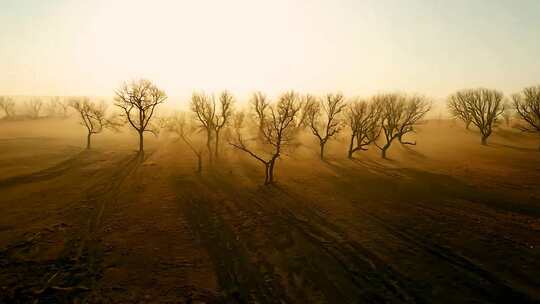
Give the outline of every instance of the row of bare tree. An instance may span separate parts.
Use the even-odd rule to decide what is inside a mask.
[[[32,98],[24,103],[22,115],[17,115],[16,105],[12,97],[0,96],[0,111],[2,111],[4,119],[26,118],[35,119],[43,117],[58,117],[65,118],[69,116],[69,100],[58,97],[54,97],[45,103],[41,98]]]
[[[166,93],[148,80],[142,79],[125,83],[115,91],[114,105],[122,112],[117,115],[107,115],[105,103],[92,101],[84,97],[69,99],[67,104],[77,112],[81,123],[87,130],[87,148],[91,148],[91,136],[107,129],[117,130],[126,124],[137,132],[139,137],[139,152],[144,152],[144,133],[157,134],[163,129],[177,134],[197,157],[198,172],[202,171],[203,156],[207,154],[210,165],[220,157],[221,143],[224,138],[231,147],[247,154],[265,167],[265,184],[273,183],[275,166],[279,158],[299,145],[298,135],[303,130],[308,130],[318,142],[320,149],[320,158],[324,159],[326,145],[343,131],[347,130],[349,141],[347,156],[351,159],[356,152],[367,150],[371,144],[381,151],[381,156],[386,159],[388,150],[395,141],[409,146],[417,143],[405,140],[407,134],[413,133],[431,108],[431,101],[424,96],[395,93],[379,94],[364,99],[356,98],[348,101],[339,93],[322,96],[302,95],[292,91],[283,93],[274,102],[262,92],[253,93],[247,110],[234,109],[235,98],[226,90],[216,96],[203,93],[194,93],[191,98],[190,113],[178,113],[165,117],[155,117],[157,107],[167,99]],[[503,94],[498,91],[481,88],[458,91],[448,98],[448,106],[452,114],[465,122],[466,126],[473,124],[480,130],[482,144],[486,144],[489,137],[505,109]],[[521,124],[517,126],[524,131],[540,133],[540,86],[527,88],[512,96],[514,108]],[[13,101],[1,99],[0,108],[5,109],[4,105]]]
[[[116,90],[115,105],[121,110],[124,121],[139,134],[139,151],[144,152],[144,135],[147,131],[156,135],[162,127],[177,134],[197,157],[198,172],[202,171],[203,155],[207,154],[210,165],[219,158],[223,134],[231,146],[247,154],[262,164],[265,169],[265,184],[273,183],[276,162],[281,156],[299,145],[298,136],[301,130],[308,129],[317,140],[320,148],[320,158],[324,159],[326,144],[347,128],[350,137],[347,155],[351,159],[356,152],[366,150],[371,144],[381,151],[381,157],[386,158],[388,150],[395,141],[409,146],[417,143],[404,140],[406,135],[413,132],[431,108],[431,101],[424,96],[395,93],[378,94],[366,99],[353,99],[347,102],[342,94],[328,94],[322,97],[303,95],[290,91],[282,94],[273,102],[262,92],[253,93],[247,110],[234,109],[235,98],[227,91],[220,92],[217,97],[203,93],[193,93],[190,105],[191,113],[181,113],[153,120],[156,107],[167,99],[167,95],[148,80],[140,80],[126,83]],[[499,118],[505,111],[503,94],[495,90],[480,88],[459,91],[448,98],[448,106],[452,114],[464,121],[467,127],[473,123],[480,131],[482,144],[486,144]],[[540,87],[525,88],[521,93],[512,96],[516,112],[526,124],[521,124],[519,129],[540,132]],[[83,100],[70,103],[81,115],[81,120],[88,130],[88,148],[91,135],[100,132],[105,128],[117,128],[122,124],[117,117],[105,117],[105,107]],[[203,137],[195,135],[203,132]]]
[[[479,129],[481,136],[481,144],[486,145],[489,137],[499,122],[502,117],[508,125],[511,119],[512,111],[515,111],[515,115],[518,119],[514,127],[526,132],[535,132],[540,134],[540,86],[525,87],[521,92],[511,95],[512,103],[506,102],[503,93],[497,90],[482,88],[460,90],[450,96],[447,103],[449,109],[452,115],[464,122],[467,129],[472,124]]]
[[[292,91],[281,94],[273,103],[265,94],[258,92],[253,95],[250,102],[250,108],[247,112],[239,111],[233,112],[228,105],[223,121],[232,121],[229,137],[229,144],[260,162],[265,167],[265,184],[274,182],[274,170],[276,162],[283,154],[299,145],[297,138],[300,131],[307,128],[318,141],[320,148],[320,158],[324,160],[325,145],[333,139],[345,128],[349,127],[351,135],[348,157],[352,157],[355,152],[365,150],[367,146],[373,143],[381,150],[382,157],[386,158],[386,152],[396,138],[403,144],[416,144],[403,141],[403,135],[414,131],[415,127],[430,109],[430,102],[423,96],[408,96],[401,94],[385,94],[377,95],[367,100],[355,100],[347,104],[342,94],[328,94],[321,98],[310,95],[300,95]],[[200,127],[211,133],[207,120],[200,120],[202,115],[200,107],[196,106],[199,102],[199,94],[192,97],[192,110],[197,118]],[[375,142],[384,133],[384,141],[381,146]]]

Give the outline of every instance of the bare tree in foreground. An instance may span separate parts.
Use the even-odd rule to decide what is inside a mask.
[[[167,95],[150,81],[143,78],[142,80],[132,81],[128,83],[124,83],[120,88],[115,91],[115,105],[123,110],[123,115],[127,121],[137,132],[139,136],[139,152],[144,152],[144,133],[149,132],[155,135],[157,134],[157,130],[151,124],[151,120],[154,114],[156,107],[167,99]]]
[[[535,132],[540,134],[540,85],[535,87],[528,87],[523,89],[521,93],[515,94],[512,96],[513,102],[514,107],[518,116],[526,123],[518,125],[516,127],[525,132]]]
[[[302,123],[301,115],[302,103],[299,96],[293,92],[288,92],[281,95],[276,103],[268,105],[259,115],[258,126],[262,136],[255,136],[255,140],[260,140],[263,147],[261,153],[248,145],[248,140],[244,139],[242,132],[243,116],[240,120],[238,114],[235,118],[234,124],[235,128],[235,138],[229,143],[234,147],[246,153],[261,163],[265,166],[265,184],[270,184],[274,182],[274,171],[276,160],[280,157],[284,150],[290,146],[295,138]]]
[[[306,122],[314,136],[316,136],[319,142],[320,150],[320,159],[324,160],[324,149],[328,141],[341,131],[342,126],[342,122],[340,118],[340,115],[346,106],[344,98],[342,94],[327,94],[321,101],[311,96],[306,97],[307,101],[306,108]]]
[[[12,98],[8,97],[0,96],[0,108],[4,113],[4,117],[9,119],[9,118],[13,117],[15,113],[14,108],[15,108],[15,104]]]
[[[475,89],[467,89],[456,92],[453,96],[461,95],[467,112],[468,112],[471,117],[471,122],[480,130],[481,136],[481,143],[486,146],[487,140],[492,133],[493,128],[498,121],[498,117],[503,114],[504,110],[503,99],[503,94],[496,90],[481,88]]]
[[[453,116],[461,120],[465,123],[466,129],[468,130],[472,121],[472,117],[470,113],[467,108],[467,104],[468,96],[467,98],[468,93],[463,91],[459,91],[452,95],[448,98],[447,105],[450,112]]]
[[[39,118],[40,117],[43,104],[42,100],[38,98],[32,98],[32,99],[26,102],[26,106],[27,112],[30,118],[35,119]]]
[[[197,172],[199,175],[202,171],[202,160],[204,153],[204,145],[197,144],[193,137],[193,135],[196,131],[197,128],[191,125],[186,117],[185,113],[178,113],[168,119],[166,128],[170,131],[176,133],[179,137],[190,149],[194,153],[197,158]]]
[[[91,136],[102,132],[106,128],[116,130],[120,123],[116,121],[114,117],[106,117],[106,110],[107,106],[104,102],[98,103],[92,102],[86,97],[78,98],[72,99],[69,103],[72,108],[75,109],[80,116],[80,121],[81,125],[85,126],[88,132],[87,135],[87,142],[86,149],[91,149]]]
[[[367,146],[374,142],[379,136],[381,129],[380,122],[381,112],[381,108],[376,102],[369,102],[366,100],[358,100],[349,104],[346,114],[347,120],[347,124],[351,131],[350,142],[348,152],[348,158],[352,158],[354,153],[358,151],[365,151]]]
[[[408,97],[401,94],[381,94],[373,97],[373,101],[381,107],[381,115],[380,119],[382,131],[384,135],[385,142],[383,146],[376,145],[381,151],[382,158],[386,158],[387,150],[396,138],[403,144],[412,145],[416,145],[416,142],[407,142],[403,141],[403,136],[411,132],[415,132],[414,128],[430,109],[431,105],[427,101],[425,97],[419,96]]]

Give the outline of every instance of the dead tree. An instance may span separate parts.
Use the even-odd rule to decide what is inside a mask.
[[[213,156],[216,160],[219,156],[219,148],[221,132],[228,124],[232,114],[232,107],[234,102],[234,98],[228,91],[223,91],[219,97],[219,105],[213,95],[207,95],[203,93],[194,93],[192,96],[191,105],[191,109],[195,114],[201,128],[205,130],[207,137],[207,147],[209,155],[209,160],[211,164],[213,161]],[[212,140],[214,144],[214,151],[212,151]]]
[[[116,120],[114,116],[106,117],[106,110],[107,106],[104,102],[98,103],[92,102],[86,97],[81,98],[73,98],[69,103],[72,108],[76,110],[80,117],[80,122],[87,130],[87,142],[86,149],[91,149],[91,136],[102,132],[106,128],[116,130],[121,124]]]
[[[58,104],[56,99],[50,99],[49,101],[45,103],[44,110],[46,116],[49,117],[56,117],[60,116],[60,113],[59,104]]]
[[[492,134],[493,127],[495,126],[498,121],[498,117],[504,113],[503,94],[496,90],[481,88],[477,88],[475,89],[468,89],[457,92],[453,95],[459,95],[463,96],[463,101],[465,105],[465,109],[471,117],[471,122],[480,130],[481,136],[481,144],[486,146],[488,137]]]
[[[261,92],[255,92],[252,97],[250,102],[254,112],[256,120],[257,120],[259,128],[259,135],[262,136],[262,129],[264,125],[264,120],[263,122],[268,106],[269,108],[269,103],[265,94]]]
[[[381,115],[380,120],[382,132],[384,136],[385,141],[382,146],[375,144],[381,151],[382,158],[386,158],[387,151],[396,138],[403,144],[412,145],[416,145],[416,142],[407,142],[403,141],[403,136],[411,132],[415,132],[414,128],[430,109],[431,106],[423,96],[417,96],[407,97],[406,95],[398,94],[381,94],[373,97],[373,102],[377,103],[381,108]]]
[[[214,129],[215,141],[215,149],[214,153],[216,160],[219,156],[218,154],[219,148],[220,138],[220,134],[223,128],[227,125],[232,114],[232,106],[234,101],[234,97],[227,91],[223,91],[219,98],[219,113],[215,113],[214,117],[214,121],[212,124]]]
[[[472,117],[470,113],[467,109],[467,101],[470,97],[466,97],[471,93],[464,91],[459,91],[452,95],[448,98],[447,105],[451,115],[461,120],[465,123],[466,129],[468,130],[472,121]]]
[[[265,169],[265,185],[274,183],[274,169],[277,160],[285,150],[291,146],[302,124],[301,115],[302,103],[300,97],[295,92],[288,92],[281,95],[275,104],[269,104],[259,115],[260,120],[258,122],[261,136],[255,136],[254,140],[261,140],[262,151],[258,151],[248,145],[248,140],[244,139],[242,129],[242,122],[236,118],[234,123],[235,127],[235,138],[229,144],[238,149],[246,153],[264,165]]]
[[[54,104],[56,115],[62,118],[66,118],[69,116],[70,102],[64,99],[62,100],[60,97],[56,96],[51,101],[52,104]]]
[[[35,119],[39,118],[41,114],[41,111],[43,107],[43,103],[41,99],[37,98],[32,98],[32,99],[26,102],[26,107],[28,115],[30,118]]]
[[[215,129],[215,125],[214,127],[216,112],[215,103],[212,99],[214,98],[203,93],[193,93],[191,100],[191,108],[199,124],[199,127],[205,131],[206,135],[206,145],[208,153],[209,162],[211,165],[213,161],[212,154],[213,156],[212,149],[213,132]]]
[[[540,85],[535,87],[528,87],[523,89],[521,93],[515,94],[512,96],[514,109],[515,109],[518,116],[525,124],[520,124],[515,127],[525,132],[538,133],[540,136]]]
[[[403,136],[409,133],[415,133],[415,126],[419,124],[422,119],[431,109],[431,103],[424,96],[416,95],[405,98],[405,107],[404,116],[400,124],[398,139],[401,144],[416,145],[416,142],[407,142],[403,140]]]
[[[197,158],[197,173],[200,174],[202,173],[203,165],[202,159],[204,155],[204,145],[199,145],[193,138],[193,134],[197,132],[197,128],[190,124],[187,119],[185,113],[178,113],[168,119],[166,127],[169,131],[176,133],[181,140],[187,145]]]
[[[15,114],[14,107],[15,109],[15,104],[12,98],[8,97],[0,96],[0,108],[4,113],[4,118],[8,119],[14,116]]]
[[[306,98],[306,108],[305,112],[307,125],[315,137],[318,139],[320,148],[320,159],[324,160],[324,150],[327,142],[341,131],[342,127],[342,121],[340,115],[346,106],[344,98],[342,94],[338,93],[339,94],[328,94],[321,100],[308,95]]]
[[[381,131],[380,121],[381,115],[381,108],[377,103],[364,100],[357,100],[348,105],[346,114],[347,120],[347,124],[351,132],[350,142],[348,152],[348,158],[352,158],[354,153],[358,151],[366,151],[368,146],[377,139]]]
[[[151,123],[156,107],[167,99],[167,95],[150,81],[145,79],[140,80],[132,81],[128,83],[124,83],[120,88],[115,91],[115,105],[121,109],[124,117],[132,128],[136,130],[139,136],[139,152],[144,153],[144,133],[147,132],[157,135],[157,131]]]

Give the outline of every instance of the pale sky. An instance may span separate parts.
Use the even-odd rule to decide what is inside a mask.
[[[287,89],[316,93],[340,91],[348,95],[366,95],[383,91],[417,92],[436,97],[444,97],[456,89],[480,86],[498,88],[508,94],[530,85],[540,84],[540,1],[536,0],[443,0],[273,0],[183,1],[87,0],[0,0],[0,95],[88,95],[111,96],[114,90],[122,81],[142,77],[149,78],[171,96],[189,96],[194,89],[209,91],[227,89],[240,95],[259,90],[274,94]]]

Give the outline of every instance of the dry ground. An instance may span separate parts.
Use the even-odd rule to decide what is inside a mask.
[[[390,160],[381,160],[374,149],[358,154],[354,160],[345,159],[345,141],[329,143],[328,161],[321,162],[311,141],[278,162],[276,186],[261,186],[263,171],[257,162],[229,149],[223,153],[220,164],[198,176],[195,172],[195,159],[185,146],[164,134],[159,140],[148,137],[148,151],[142,156],[135,154],[136,137],[129,134],[103,134],[95,137],[93,151],[84,151],[85,132],[70,121],[0,122],[0,303],[535,303],[540,301],[540,153],[537,149],[540,139],[508,129],[498,129],[488,146],[480,146],[478,134],[448,121],[433,121],[421,126],[416,136],[417,146],[393,146],[389,152]]]

